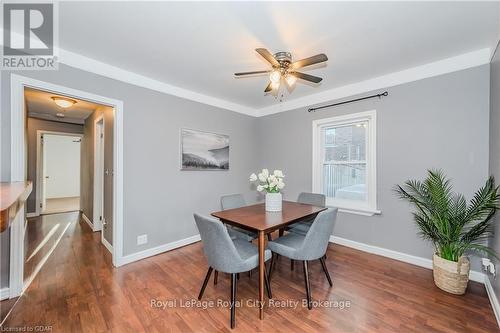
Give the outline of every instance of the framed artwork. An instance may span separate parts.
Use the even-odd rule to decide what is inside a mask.
[[[181,149],[181,170],[229,170],[229,136],[227,135],[188,129],[181,129],[180,135]]]

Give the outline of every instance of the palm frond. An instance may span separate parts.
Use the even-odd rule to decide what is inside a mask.
[[[494,178],[490,177],[487,181],[485,185],[479,189],[471,200],[469,207],[467,210],[467,215],[466,219],[468,223],[482,219],[488,216],[492,210],[499,208],[499,204],[500,194],[497,187],[495,187],[494,182]]]
[[[486,182],[475,194],[468,205],[464,196],[453,192],[451,182],[441,170],[429,170],[425,181],[408,180],[401,186],[397,185],[394,189],[400,198],[407,201],[416,208],[413,217],[419,229],[419,235],[424,239],[432,242],[440,256],[446,259],[456,261],[468,250],[473,250],[495,255],[493,250],[479,243],[486,240],[491,236],[493,227],[493,217],[500,203],[500,194],[499,187],[495,187],[494,178],[490,177]]]

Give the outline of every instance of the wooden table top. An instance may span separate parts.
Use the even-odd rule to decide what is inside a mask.
[[[321,207],[289,201],[283,201],[282,212],[266,212],[264,203],[239,208],[226,210],[212,213],[211,215],[220,219],[225,223],[237,226],[249,230],[272,232],[305,217],[317,214],[322,211],[328,209],[325,207]]]
[[[18,182],[0,182],[0,232],[2,232],[8,228],[11,222],[24,202],[32,191],[32,183],[29,181],[22,181]]]

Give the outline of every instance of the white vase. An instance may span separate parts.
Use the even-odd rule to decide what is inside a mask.
[[[282,211],[282,194],[280,193],[268,193],[266,194],[265,207],[266,211],[271,212],[278,212]]]

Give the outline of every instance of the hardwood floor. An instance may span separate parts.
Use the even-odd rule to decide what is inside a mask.
[[[87,224],[74,215],[67,214],[73,221],[66,231],[59,244],[15,307],[3,327],[52,326],[52,332],[209,332],[217,331],[234,332],[409,332],[499,332],[496,322],[483,285],[471,281],[466,296],[456,296],[444,293],[434,286],[430,270],[336,245],[330,245],[326,262],[335,285],[330,289],[319,261],[310,263],[309,267],[313,301],[330,300],[329,307],[316,307],[310,311],[301,303],[305,297],[302,265],[295,265],[294,271],[290,271],[290,262],[284,258],[279,258],[271,282],[274,306],[265,307],[265,320],[258,320],[258,309],[251,303],[258,298],[258,274],[242,274],[238,282],[237,297],[241,306],[236,309],[236,329],[229,329],[229,308],[221,306],[206,309],[186,306],[192,301],[195,306],[208,305],[208,301],[221,302],[228,301],[230,294],[230,281],[228,275],[220,273],[217,285],[209,282],[202,303],[195,302],[207,269],[201,242],[118,268],[112,268],[110,253],[100,244],[99,233],[92,233]],[[300,302],[294,309],[294,301]]]

